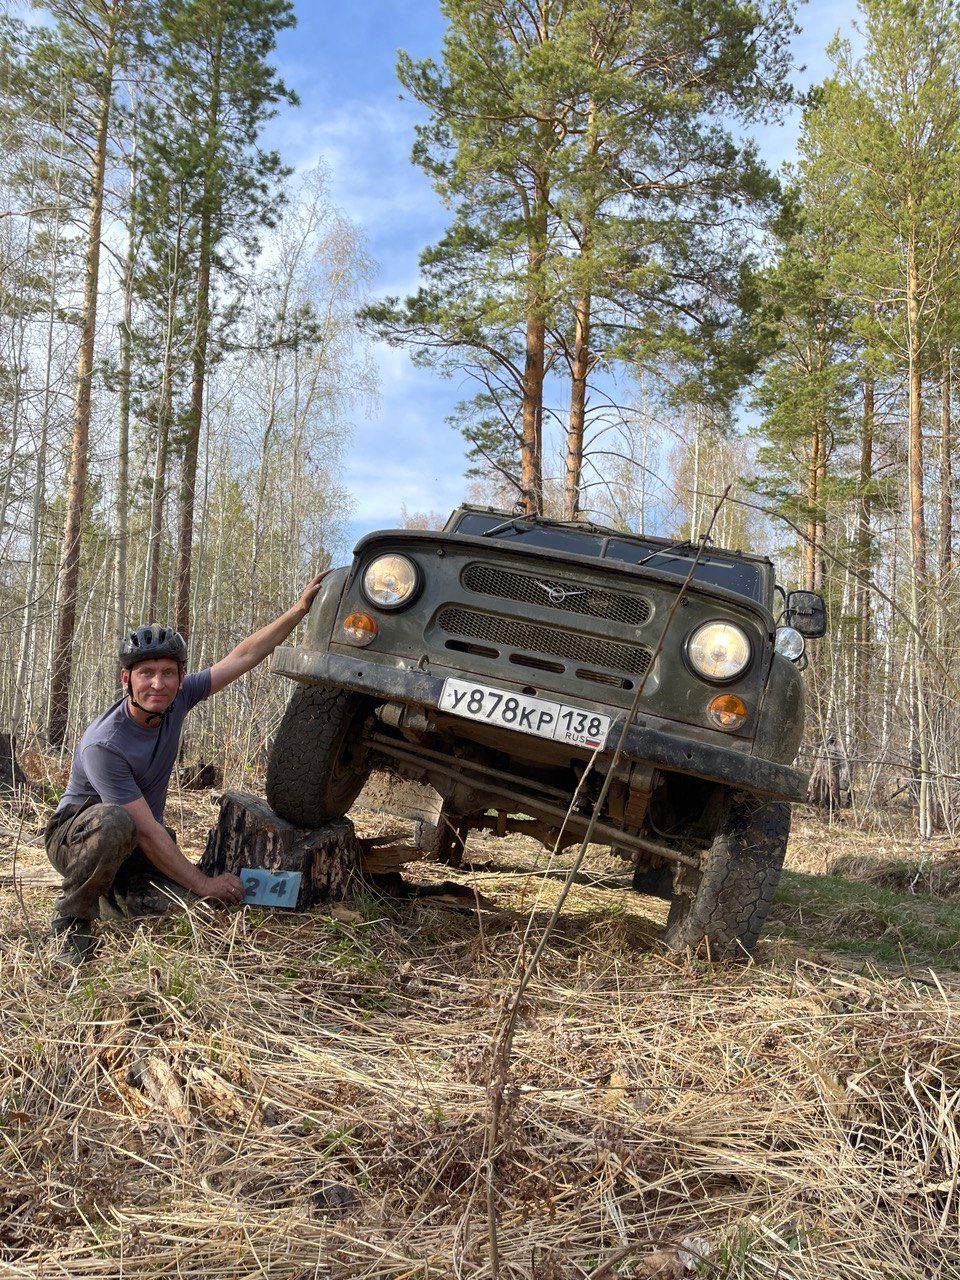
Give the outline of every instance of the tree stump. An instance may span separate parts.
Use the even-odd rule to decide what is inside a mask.
[[[20,767],[16,757],[16,739],[12,733],[0,733],[0,794],[9,794],[27,785],[27,780]]]
[[[214,763],[206,763],[201,760],[194,764],[181,767],[179,771],[179,781],[182,788],[188,790],[210,790],[222,786],[223,780],[223,769]]]
[[[818,755],[808,784],[807,801],[811,806],[832,810],[851,807],[851,792],[849,768],[834,734],[829,734],[826,740],[826,754]]]
[[[209,876],[228,871],[238,875],[244,868],[261,868],[272,871],[300,872],[302,878],[296,909],[304,909],[318,902],[339,900],[345,897],[359,869],[361,844],[355,834],[353,823],[347,818],[336,819],[318,829],[308,830],[296,827],[282,819],[259,797],[226,790],[220,798],[220,812],[216,825],[211,829],[199,866]]]

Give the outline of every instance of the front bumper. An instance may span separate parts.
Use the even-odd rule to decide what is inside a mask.
[[[808,776],[804,770],[746,754],[736,749],[701,742],[661,730],[636,724],[628,729],[623,751],[632,759],[662,769],[685,773],[778,800],[797,802],[805,800]],[[271,671],[305,683],[326,682],[391,701],[436,708],[439,703],[444,679],[416,669],[365,660],[361,657],[284,646],[276,649]],[[622,729],[624,715],[614,717],[608,741],[616,742]]]

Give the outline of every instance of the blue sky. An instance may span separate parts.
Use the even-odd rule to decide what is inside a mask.
[[[276,60],[285,79],[301,98],[301,107],[288,109],[271,125],[271,142],[296,169],[309,168],[322,161],[329,172],[333,200],[362,228],[377,269],[375,292],[405,294],[416,285],[419,254],[445,227],[447,215],[425,176],[408,160],[419,107],[400,98],[395,72],[396,52],[401,48],[418,57],[438,52],[443,28],[436,0],[363,0],[352,7],[326,0],[298,0],[298,27],[282,35]],[[380,378],[379,404],[367,418],[357,420],[345,457],[343,481],[355,501],[350,536],[396,524],[402,508],[448,512],[465,494],[463,438],[445,422],[457,401],[472,392],[469,383],[415,368],[405,353],[378,345],[375,352]],[[793,44],[801,88],[820,79],[828,68],[824,48],[838,28],[848,34],[857,9],[851,0],[814,0],[799,10],[801,33]],[[798,122],[794,116],[783,124],[765,127],[755,132],[768,163],[776,166],[793,156]]]

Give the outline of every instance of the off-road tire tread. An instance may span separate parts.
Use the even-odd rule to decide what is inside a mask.
[[[457,851],[456,840],[451,840],[450,826],[456,827],[458,823],[441,810],[437,823],[422,821],[415,845],[424,852],[426,860],[455,867],[461,866],[466,847],[466,838],[462,842],[462,847]]]
[[[700,950],[705,944],[713,958],[745,956],[757,942],[774,899],[781,872],[790,828],[791,805],[781,802],[762,802],[752,798],[735,801],[725,828],[718,833],[705,857],[700,884],[692,900],[676,894],[672,903],[664,940],[670,951]]]
[[[418,823],[418,828],[414,842],[417,848],[425,854],[427,861],[435,861],[438,853],[440,830],[439,824],[421,819]]]
[[[298,826],[315,828],[343,815],[362,788],[368,773],[359,773],[355,792],[347,806],[333,806],[341,811],[333,812],[327,801],[325,783],[328,777],[331,758],[365,701],[361,696],[334,686],[318,684],[298,686],[291,697],[270,750],[266,779],[266,794],[268,803],[280,817]]]

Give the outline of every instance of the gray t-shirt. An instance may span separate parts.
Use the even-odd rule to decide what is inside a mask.
[[[186,676],[181,688],[158,729],[140,727],[129,714],[126,697],[117,702],[87,727],[75,752],[67,788],[57,808],[92,800],[105,803],[128,804],[143,796],[156,820],[162,824],[169,780],[178,754],[183,722],[188,712],[210,694],[211,678],[210,668]]]

